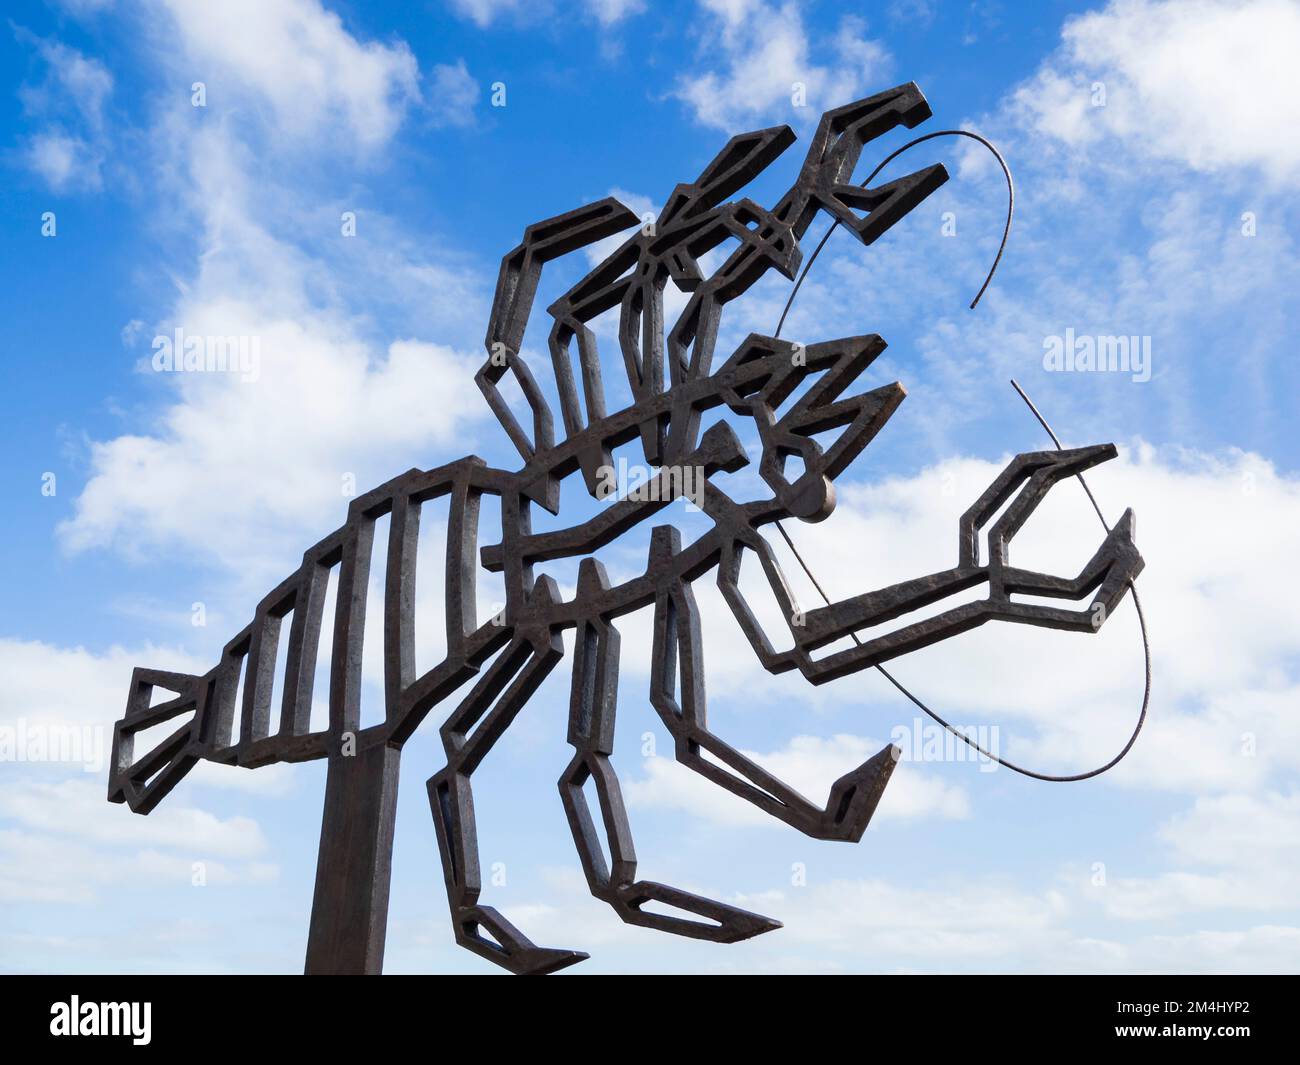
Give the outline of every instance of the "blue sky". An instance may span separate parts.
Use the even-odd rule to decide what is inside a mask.
[[[729,948],[627,927],[586,892],[554,783],[563,767],[567,679],[558,669],[475,777],[485,896],[540,944],[591,951],[579,971],[1294,971],[1300,958],[1300,635],[1293,612],[1300,524],[1297,234],[1300,8],[1293,0],[1007,4],[906,0],[878,4],[475,0],[418,4],[168,0],[14,0],[0,34],[0,308],[4,316],[4,565],[0,623],[0,739],[9,738],[0,801],[0,968],[15,971],[298,971],[305,947],[323,782],[320,764],[247,770],[202,765],[147,819],[104,802],[106,742],[136,664],[204,673],[255,605],[346,512],[345,477],[362,491],[412,466],[432,467],[470,452],[510,465],[513,452],[473,385],[499,260],[530,223],[612,194],[642,214],[698,173],[733,133],[788,122],[804,141],[822,111],[913,79],[936,113],[923,129],[970,127],[998,143],[1017,177],[1017,221],[1002,269],[977,311],[966,310],[995,249],[1005,205],[1000,172],[966,142],[940,141],[911,150],[891,175],[942,160],[953,179],[870,250],[837,233],[805,286],[785,334],[810,341],[878,331],[891,345],[867,378],[904,383],[909,398],[848,475],[830,521],[790,530],[841,596],[952,565],[957,518],[1012,454],[1047,444],[1006,381],[1017,377],[1070,446],[1114,440],[1122,454],[1090,479],[1110,518],[1134,507],[1155,665],[1150,723],[1129,760],[1086,785],[1046,785],[962,760],[927,757],[900,765],[861,844],[812,842],[680,769],[646,699],[647,617],[627,619],[617,755],[644,875],[761,911],[786,928]],[[895,672],[954,721],[996,730],[1003,755],[1053,772],[1075,772],[1106,761],[1127,737],[1141,697],[1141,654],[1130,606],[1094,637],[990,626],[899,661]],[[894,735],[924,741],[910,708],[873,673],[821,687],[764,674],[708,581],[700,582],[713,721],[718,732],[815,796]],[[482,972],[487,965],[453,946],[423,782],[441,766],[432,721],[405,748],[386,969]],[[1100,532],[1081,492],[1062,485],[1016,541],[1018,564],[1067,574],[1095,551]],[[257,376],[155,373],[152,342],[175,331],[258,338]],[[1067,335],[1148,337],[1150,374],[1050,370],[1043,354]],[[774,326],[789,285],[773,276],[728,310],[719,351]],[[82,760],[16,758],[13,737],[86,737]],[[805,148],[797,143],[745,192],[770,206],[792,182]],[[576,252],[545,275],[540,308],[593,264]],[[910,135],[901,130],[867,147],[861,173]],[[608,552],[611,568],[637,566],[641,544]],[[537,314],[525,354],[543,357],[546,319]],[[442,635],[425,627],[420,652],[431,665]],[[608,358],[615,324],[597,325]]]

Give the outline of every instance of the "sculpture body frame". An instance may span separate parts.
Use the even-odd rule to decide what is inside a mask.
[[[898,752],[889,746],[833,783],[825,806],[810,801],[709,730],[705,693],[703,640],[691,583],[711,572],[762,667],[774,673],[797,670],[814,685],[841,678],[995,620],[1088,632],[1113,611],[1142,567],[1128,511],[1077,576],[1065,578],[1014,568],[1008,554],[1013,537],[1053,485],[1116,455],[1113,445],[1019,454],[961,518],[956,566],[807,611],[801,610],[761,529],[784,518],[821,521],[834,509],[834,481],[855,461],[905,398],[898,382],[850,396],[848,389],[886,347],[875,334],[804,345],[753,333],[715,370],[714,351],[722,309],[772,269],[793,279],[801,258],[799,242],[817,213],[828,213],[868,246],[948,179],[938,164],[868,190],[849,183],[864,144],[898,126],[914,127],[931,113],[917,86],[909,83],[824,114],[795,183],[772,210],[733,196],[795,140],[787,126],[734,136],[694,183],[677,186],[654,225],[641,228],[550,307],[550,351],[563,432],[520,350],[544,263],[642,223],[612,197],[532,226],[502,263],[477,384],[523,460],[519,470],[499,469],[472,455],[431,470],[412,469],[350,502],[347,523],[305,552],[300,568],[261,601],[250,624],[226,645],[220,663],[202,677],[136,668],[125,714],[115,731],[108,799],[148,814],[199,759],[244,767],[325,758],[328,770],[306,969],[310,973],[378,973],[382,968],[400,751],[430,711],[471,685],[439,728],[447,763],[427,784],[456,940],[513,973],[547,973],[587,957],[579,951],[538,947],[494,908],[481,903],[471,775],[564,655],[563,632],[575,632],[567,739],[576,752],[558,781],[561,798],[590,890],[626,922],[693,938],[732,943],[780,927],[774,920],[638,877],[634,843],[612,760],[620,652],[617,619],[645,607],[654,611],[650,703],[671,736],[678,761],[812,838],[859,841],[893,772]],[[414,637],[415,573],[421,507],[435,498],[448,504],[445,594],[446,658],[417,674]],[[532,532],[533,507],[559,512],[560,481],[579,475],[594,496],[608,477],[614,449],[636,441],[655,472],[653,490],[610,502],[593,517],[549,532]],[[595,552],[660,513],[681,493],[686,468],[702,473],[699,504],[712,526],[687,546],[671,524],[654,526],[644,573],[614,584]],[[361,726],[361,653],[376,521],[389,518],[383,603],[384,718]],[[763,448],[758,468],[771,497],[738,503],[716,481],[750,461],[725,420],[701,432],[703,415],[725,406],[735,417],[751,419]],[[591,319],[618,307],[619,347],[634,402],[609,414]],[[789,623],[792,647],[777,652],[739,588],[740,566],[754,557]],[[310,715],[329,573],[339,572],[331,645],[328,728],[311,731]],[[480,620],[474,591],[479,567],[503,573],[507,601],[500,615]],[[569,601],[539,564],[579,557],[577,594]],[[134,735],[184,714],[191,718],[147,755],[135,756]],[[907,614],[983,584],[988,595],[908,624]],[[670,281],[692,294],[677,322],[665,329],[662,292]],[[279,714],[272,705],[275,662],[284,620],[292,613]],[[497,386],[510,373],[529,407],[531,425],[520,424]],[[480,504],[485,495],[499,499],[502,527],[480,544]],[[898,621],[897,627],[846,649],[816,654],[857,631]],[[738,246],[707,278],[698,258],[732,237]],[[1091,602],[1075,609],[1023,601],[1028,596]],[[590,780],[597,790],[597,817],[583,793]],[[155,687],[175,697],[154,703]]]

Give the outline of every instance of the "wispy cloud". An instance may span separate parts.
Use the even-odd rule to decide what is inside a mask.
[[[19,28],[17,39],[33,48],[44,62],[45,79],[22,86],[19,93],[26,114],[44,128],[29,137],[20,152],[31,170],[42,178],[54,193],[98,190],[102,185],[102,171],[108,146],[105,109],[115,81],[104,64],[57,40],[41,38]]]
[[[1273,181],[1293,186],[1300,177],[1300,142],[1284,133],[1300,124],[1300,74],[1293,59],[1300,47],[1300,8],[1288,0],[1245,0],[1239,3],[1199,0],[1114,0],[1106,8],[1070,19],[1063,29],[1061,48],[1013,98],[1035,130],[1074,149],[1106,137],[1115,139],[1126,153],[1174,161],[1207,173],[1251,167]]]
[[[699,0],[705,45],[701,50],[705,58],[700,69],[681,77],[672,93],[689,107],[698,122],[733,133],[765,121],[811,122],[828,109],[860,96],[865,85],[884,82],[893,63],[883,42],[868,37],[863,20],[847,15],[816,50],[798,5],[789,2],[781,6],[761,0]],[[830,63],[818,57],[828,55]]]
[[[417,69],[407,46],[358,41],[313,0],[251,4],[254,34],[236,9],[178,2],[169,5],[180,35],[182,57],[168,60],[177,72],[205,71],[209,104],[223,119],[207,123],[188,100],[163,110],[154,135],[184,146],[178,166],[161,166],[152,176],[177,234],[203,234],[193,265],[180,275],[175,301],[153,309],[158,337],[232,338],[257,348],[256,373],[153,373],[156,345],[140,357],[140,368],[158,380],[156,429],[96,442],[90,448],[90,477],[60,535],[70,550],[110,547],[134,556],[179,536],[195,557],[264,581],[302,552],[304,528],[322,533],[343,519],[349,496],[410,466],[411,457],[451,443],[457,428],[485,413],[466,355],[440,339],[471,335],[460,323],[478,320],[486,299],[477,279],[445,246],[434,259],[379,210],[331,199],[338,192],[302,174],[326,143],[367,153],[391,139],[416,93]],[[463,62],[434,68],[430,104],[442,124],[464,124],[478,92]],[[398,304],[410,322],[440,326],[438,341],[377,332],[367,319],[377,308]],[[229,97],[255,105],[237,121],[229,120]],[[266,196],[278,184],[283,196]]]
[[[154,0],[165,19],[153,31],[166,38],[166,48],[180,50],[195,81],[204,81],[214,102],[226,93],[241,101],[271,108],[276,136],[304,143],[335,143],[341,131],[357,149],[372,151],[389,142],[410,104],[420,98],[418,63],[405,42],[360,41],[345,29],[339,16],[325,9],[318,0],[239,0],[215,5],[196,0]]]

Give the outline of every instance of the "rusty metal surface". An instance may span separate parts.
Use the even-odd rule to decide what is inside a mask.
[[[850,675],[994,620],[1089,632],[1116,607],[1142,566],[1127,511],[1077,576],[1062,577],[1016,568],[1010,561],[1011,540],[1052,486],[1116,455],[1112,444],[1018,455],[961,518],[953,567],[804,612],[793,598],[762,527],[785,518],[821,521],[835,508],[834,487],[905,397],[898,382],[855,395],[849,389],[886,347],[880,336],[864,335],[808,345],[753,334],[715,368],[714,351],[722,309],[772,269],[793,280],[801,262],[800,240],[817,213],[827,213],[868,246],[948,179],[938,164],[870,189],[850,183],[864,144],[900,125],[912,128],[931,115],[920,89],[910,83],[824,114],[794,185],[771,210],[733,196],[795,140],[787,126],[734,136],[695,182],[677,186],[654,225],[639,229],[551,306],[550,367],[560,408],[559,424],[520,349],[544,264],[641,223],[614,198],[535,224],[503,259],[477,383],[523,460],[518,470],[497,469],[473,455],[432,470],[412,469],[352,501],[345,524],[306,552],[301,567],[261,601],[249,626],[227,643],[219,663],[202,677],[136,668],[124,718],[116,725],[108,798],[147,815],[200,759],[244,767],[326,758],[328,771],[307,972],[379,972],[382,963],[400,750],[428,713],[470,684],[439,729],[447,764],[427,784],[456,941],[513,973],[548,973],[588,957],[579,951],[538,947],[481,897],[471,778],[476,768],[565,654],[562,632],[575,630],[568,740],[575,752],[558,785],[589,889],[630,924],[716,942],[738,941],[780,927],[768,918],[637,876],[637,858],[612,759],[620,652],[617,619],[640,608],[654,609],[651,700],[683,764],[802,832],[819,839],[859,841],[890,778],[899,752],[887,747],[834,783],[825,806],[810,801],[709,730],[704,649],[692,582],[711,574],[764,669],[799,672],[815,685]],[[415,564],[421,506],[444,497],[449,505],[445,585],[446,657],[430,670],[417,674],[414,649]],[[533,507],[558,513],[561,481],[576,474],[598,496],[617,447],[637,440],[656,473],[651,491],[609,503],[593,517],[543,533],[532,529]],[[655,516],[682,492],[682,469],[703,470],[701,507],[711,527],[687,546],[672,525],[655,525],[643,573],[614,583],[593,553]],[[375,522],[390,518],[383,606],[384,720],[361,727],[361,654]],[[725,421],[701,432],[701,415],[721,406],[757,427],[767,498],[737,503],[716,480],[750,461]],[[790,625],[791,649],[774,651],[738,585],[745,557],[760,566]],[[620,356],[634,402],[609,413],[592,318],[618,307]],[[338,567],[326,729],[312,733],[309,722],[329,572]],[[985,597],[821,656],[827,645],[982,584]],[[480,566],[504,574],[506,609],[494,618],[479,618],[474,583]],[[581,558],[577,593],[568,601],[538,563]],[[143,730],[191,712],[193,719],[139,758],[132,739]],[[278,714],[270,702],[277,652],[289,614],[286,674]],[[663,292],[670,280],[692,295],[675,323],[664,322]],[[527,425],[515,419],[500,387],[510,374],[530,410]],[[732,237],[739,243],[718,269],[705,277],[699,258]],[[499,498],[501,527],[479,533],[480,500]],[[1069,607],[1016,601],[1018,594],[1059,599]],[[589,780],[595,784],[597,811],[583,793]],[[155,687],[175,696],[150,706]]]

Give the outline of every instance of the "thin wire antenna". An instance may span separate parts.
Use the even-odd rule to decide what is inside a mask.
[[[874,666],[895,688],[924,713],[983,757],[1026,777],[1048,782],[1075,782],[1099,776],[1118,764],[1131,750],[1146,721],[1152,684],[1151,654],[1145,617],[1134,582],[1130,580],[1128,584],[1138,619],[1143,649],[1145,679],[1142,705],[1135,728],[1120,752],[1102,766],[1079,774],[1057,775],[1037,772],[992,754],[947,721],[912,692],[881,664]],[[981,135],[965,130],[943,130],[929,133],[905,144],[886,157],[860,184],[866,188],[888,163],[913,146],[941,136],[963,136],[981,143],[995,156],[1005,176],[1008,190],[1008,208],[1004,229],[997,253],[982,285],[969,306],[973,310],[990,284],[1007,244],[1014,214],[1014,183],[1009,169],[1000,152]],[[837,218],[825,232],[796,280],[782,312],[774,336],[779,337],[787,317],[807,275],[839,223]],[[801,567],[825,603],[831,606],[831,600],[781,522],[777,520],[774,524]],[[1063,449],[1060,440],[1037,408],[1014,378],[1011,384],[1058,449]],[[1076,475],[1104,529],[1109,533],[1111,528],[1081,473]],[[856,633],[849,634],[857,646],[863,643]]]
[[[904,685],[881,664],[874,667],[902,694],[928,716],[982,756],[1021,775],[1046,782],[1075,782],[1099,776],[1118,764],[1132,749],[1146,721],[1152,685],[1151,655],[1146,621],[1134,582],[1129,580],[1128,587],[1133,599],[1139,625],[1143,650],[1145,679],[1141,708],[1134,730],[1121,750],[1104,765],[1082,773],[1067,775],[1048,774],[1029,769],[989,752],[938,714]],[[781,523],[777,521],[776,526],[798,562],[826,604],[831,605],[829,597]],[[1012,379],[1013,386],[1051,438],[1058,450],[1063,450],[1059,439],[1019,385]],[[1110,528],[1084,478],[1077,474],[1078,479],[1097,513],[1103,527],[1109,532]],[[856,633],[851,633],[851,638],[859,647],[863,643]]]
[[[1062,444],[1042,415],[1015,379],[1011,378],[1010,383],[1051,439],[1058,450],[1062,450]],[[1103,526],[1109,534],[1110,528],[1092,492],[1081,474],[1077,474],[1078,479]]]
[[[1000,262],[1008,241],[1014,213],[1015,195],[1013,179],[1007,163],[996,147],[982,136],[967,130],[953,129],[930,132],[905,144],[884,158],[869,175],[860,182],[861,187],[867,187],[888,164],[908,149],[929,140],[945,136],[959,136],[974,140],[986,147],[996,158],[1003,172],[1007,184],[1008,204],[1004,229],[997,253],[983,283],[968,308],[974,309],[986,291]],[[782,312],[774,336],[780,337],[784,323],[807,275],[834,231],[841,224],[837,218],[825,232],[796,280]]]

